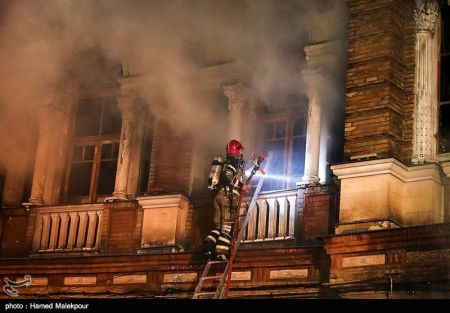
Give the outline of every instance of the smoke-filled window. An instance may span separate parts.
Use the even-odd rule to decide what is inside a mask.
[[[441,11],[442,16],[441,41],[440,75],[440,85],[439,128],[439,146],[438,153],[446,153],[450,152],[450,8],[447,4],[441,7]]]
[[[75,116],[70,166],[68,175],[66,192],[69,202],[74,203],[99,201],[101,197],[110,196],[114,190],[116,172],[119,146],[119,139],[121,128],[121,115],[114,97],[99,97],[91,98],[81,99],[78,104]]]
[[[265,155],[272,150],[273,154],[269,172],[264,182],[262,189],[264,191],[277,190],[295,188],[295,184],[303,176],[304,166],[304,155],[306,140],[306,128],[304,116],[298,115],[298,116],[274,118],[263,123],[263,130],[262,149]]]
[[[105,97],[101,98],[95,98],[81,99],[77,107],[76,120],[74,133],[74,137],[94,136],[120,133],[121,123],[121,114],[116,104],[115,98],[111,97]]]

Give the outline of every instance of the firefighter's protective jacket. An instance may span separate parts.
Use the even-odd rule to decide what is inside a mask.
[[[231,154],[227,154],[227,156],[224,162],[221,178],[218,189],[225,188],[226,194],[233,193],[238,196],[243,186],[244,166],[245,162],[242,159],[238,158]]]

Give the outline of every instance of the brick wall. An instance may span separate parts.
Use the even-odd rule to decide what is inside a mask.
[[[362,290],[368,286],[369,290],[377,290],[378,287],[385,290],[388,288],[387,279],[393,279],[394,289],[400,289],[402,285],[411,285],[407,288],[421,289],[421,283],[428,284],[428,289],[435,288],[440,289],[439,282],[446,282],[447,286],[441,290],[448,293],[449,266],[450,224],[436,224],[432,225],[367,232],[349,235],[342,235],[325,238],[325,248],[331,260],[330,277],[330,285],[334,288],[353,288]]]
[[[152,155],[149,182],[149,193],[158,193],[179,192],[187,194],[189,187],[190,170],[192,149],[192,142],[188,135],[182,134],[177,134],[170,128],[169,124],[163,121],[159,121],[155,131],[152,149]]]
[[[3,209],[4,211],[1,217],[1,224],[2,224],[0,236],[1,243],[0,250],[0,257],[10,257],[12,256],[17,257],[26,255],[28,253],[27,248],[27,241],[28,213],[23,209]]]
[[[43,293],[61,298],[73,296],[92,297],[104,296],[113,297],[162,298],[190,298],[207,261],[207,257],[201,254],[177,253],[166,253],[164,254],[97,256],[78,258],[68,258],[5,260],[0,260],[0,276],[2,280],[6,277],[12,280],[21,280],[26,275],[30,275],[36,284],[20,290],[20,296],[27,297]],[[249,297],[304,296],[317,297],[327,291],[319,284],[330,264],[321,247],[291,248],[242,251],[236,257],[233,270],[239,278],[233,279],[230,297]],[[223,265],[213,265],[210,271],[210,275],[217,275],[224,271]],[[213,282],[206,281],[204,287],[211,288]],[[0,294],[0,298],[8,298],[5,294]]]
[[[411,145],[412,129],[411,118],[412,114],[411,107],[413,99],[411,95],[414,81],[414,68],[411,64],[414,60],[414,44],[412,16],[413,2],[400,0],[371,1],[365,0],[349,0],[349,34],[345,131],[345,143],[344,152],[346,157],[359,154],[376,153],[381,157],[395,157],[401,160],[410,153],[411,147],[405,147],[405,143]],[[405,113],[405,107],[408,120],[404,123]]]
[[[336,223],[338,197],[337,189],[335,185],[324,185],[322,186],[315,186],[298,189],[296,218],[295,237],[297,238],[297,242],[300,243],[307,241],[317,241],[318,237],[325,236],[332,234],[334,230],[333,225]]]
[[[233,279],[230,297],[259,297],[328,298],[332,297],[351,298],[416,298],[416,294],[423,298],[448,298],[450,294],[449,281],[450,224],[431,225],[366,232],[357,234],[322,237],[323,246],[239,250],[233,269],[239,279]],[[143,255],[126,255],[52,258],[10,259],[0,259],[0,278],[23,279],[24,275],[31,275],[34,285],[20,289],[21,296],[29,297],[46,294],[61,298],[74,296],[93,297],[143,297],[190,297],[206,263],[206,256],[199,253],[163,253]],[[212,268],[210,275],[218,273],[224,268]],[[393,293],[389,294],[389,279],[393,280]]]
[[[128,201],[124,202],[105,203],[105,208],[108,212],[108,222],[107,239],[108,237],[106,252],[109,254],[134,253],[135,238],[136,230],[136,222],[138,203],[134,201]]]
[[[405,62],[404,85],[404,106],[403,110],[404,116],[403,120],[404,134],[404,141],[403,152],[404,160],[411,160],[412,158],[413,121],[414,105],[414,90],[415,68],[415,26],[413,16],[413,1],[406,1],[404,6],[408,9],[405,12]]]

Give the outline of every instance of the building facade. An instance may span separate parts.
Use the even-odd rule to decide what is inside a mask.
[[[220,55],[213,44],[187,46],[185,54],[197,64],[183,72],[180,84],[133,66],[134,60],[104,61],[101,70],[106,79],[93,81],[82,76],[52,94],[36,112],[36,123],[25,152],[27,161],[16,166],[14,159],[3,162],[2,174],[1,245],[1,276],[16,280],[30,274],[32,285],[19,291],[25,297],[89,295],[95,297],[108,294],[150,298],[165,297],[190,297],[206,262],[197,247],[213,225],[212,195],[206,190],[209,167],[215,154],[223,154],[228,139],[237,139],[244,143],[246,156],[273,151],[274,156],[236,261],[230,297],[377,298],[418,298],[449,297],[450,254],[449,193],[450,158],[447,154],[448,124],[446,113],[446,56],[448,3],[435,0],[351,0],[344,2],[323,0],[311,11],[305,27],[298,31],[303,44],[291,48],[287,64],[297,73],[293,79],[283,81],[268,93],[256,79],[252,59]],[[97,48],[85,52],[95,60],[106,60]],[[178,86],[176,95],[165,84]],[[285,88],[293,82],[302,88]],[[186,104],[173,106],[182,97]],[[192,101],[201,100],[200,106],[191,106]]]

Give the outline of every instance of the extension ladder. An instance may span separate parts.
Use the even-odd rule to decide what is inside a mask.
[[[219,299],[227,298],[231,280],[232,268],[237,250],[242,240],[251,215],[256,204],[256,199],[262,187],[264,180],[264,174],[260,178],[256,189],[249,204],[245,218],[240,228],[237,236],[236,237],[237,229],[233,231],[233,235],[231,243],[231,251],[229,260],[225,261],[218,261],[209,259],[206,264],[201,276],[195,289],[192,299],[208,298]],[[202,290],[203,284],[208,281],[217,281],[219,282],[215,291],[207,292]],[[221,264],[226,264],[222,274],[213,276],[208,275],[211,268],[216,265],[220,265]],[[239,212],[241,205],[243,193],[241,193],[235,213],[235,221],[234,225],[239,225]],[[266,164],[264,170],[266,173],[269,168],[272,157],[272,152],[269,151]],[[253,176],[258,169],[256,169],[256,162],[255,166],[250,177],[247,179],[246,184],[250,182]]]

